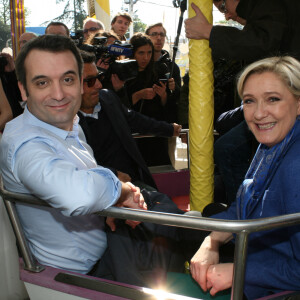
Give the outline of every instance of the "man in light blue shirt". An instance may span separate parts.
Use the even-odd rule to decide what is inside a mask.
[[[91,214],[113,205],[146,209],[143,198],[137,188],[130,184],[120,182],[111,171],[97,165],[93,157],[89,146],[80,140],[77,112],[81,104],[82,82],[82,62],[80,54],[75,45],[69,38],[48,35],[38,37],[24,46],[16,61],[16,68],[22,99],[28,103],[24,113],[6,125],[0,148],[0,162],[5,188],[11,191],[32,194],[48,202],[54,208],[48,208],[17,204],[17,210],[31,250],[40,263],[80,273],[88,273],[104,253],[107,244],[103,218]],[[139,222],[127,221],[133,228]],[[113,228],[113,219],[109,223]]]

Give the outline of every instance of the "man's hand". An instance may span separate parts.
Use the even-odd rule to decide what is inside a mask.
[[[173,129],[174,127],[173,136],[179,136],[180,134],[180,132],[182,128],[182,126],[178,124],[174,123],[173,124]]]
[[[112,74],[111,79],[112,84],[115,91],[119,91],[122,87],[123,88],[125,81],[120,80],[117,74]]]
[[[104,70],[107,70],[109,67],[109,60],[108,58],[104,59],[106,58],[101,58],[97,61],[96,66]]]
[[[140,189],[132,184],[131,182],[125,182],[127,183],[122,183],[122,187],[121,194],[118,201],[115,206],[119,207],[123,207],[135,209],[142,209],[147,210],[147,206],[144,200],[143,195],[140,193]],[[112,231],[115,231],[116,227],[114,222],[114,218],[108,217],[106,221],[107,225],[111,228]],[[126,220],[126,224],[127,224],[133,228],[134,228],[139,224],[142,222],[138,221]]]
[[[125,182],[131,182],[131,177],[126,173],[120,172],[122,171],[117,171],[117,176],[120,181]]]
[[[15,66],[13,58],[10,54],[3,52],[1,54],[0,52],[0,56],[5,57],[8,63],[7,64],[4,69],[5,72],[11,72],[15,70]]]
[[[188,142],[188,140],[187,133],[182,133],[181,135],[180,133],[181,142],[187,144]]]
[[[120,207],[124,207],[136,209],[142,209],[147,210],[147,207],[142,194],[141,195],[139,187],[134,186],[131,182],[125,182],[127,183],[122,183],[122,189],[121,194],[119,200],[116,205],[116,206]]]
[[[208,268],[207,275],[207,288],[210,289],[210,293],[213,297],[218,292],[229,288],[232,287],[233,271],[233,263],[225,263],[227,264],[222,264],[212,265]]]
[[[193,17],[185,20],[185,27],[186,37],[190,39],[198,39],[196,40],[203,39],[209,39],[212,28],[212,26],[207,20],[198,6],[193,3],[192,2],[191,6],[195,12],[197,14]]]

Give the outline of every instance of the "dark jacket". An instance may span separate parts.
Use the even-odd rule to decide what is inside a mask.
[[[165,121],[172,122],[177,122],[178,119],[177,114],[177,105],[179,101],[181,88],[181,77],[180,70],[177,64],[175,62],[174,67],[173,66],[173,64],[169,54],[166,50],[162,50],[162,55],[158,61],[156,63],[158,67],[162,70],[164,69],[160,67],[160,64],[165,64],[167,67],[169,73],[171,73],[173,67],[173,74],[169,74],[174,78],[175,84],[175,89],[172,93],[168,88],[167,90],[168,98],[166,106],[166,110],[168,111],[168,119]]]
[[[181,80],[179,67],[175,63],[174,68],[173,77],[175,81],[175,91],[171,92],[167,87],[167,101],[165,105],[162,105],[160,96],[156,95],[152,100],[148,100],[140,99],[134,106],[131,102],[131,107],[135,110],[155,119],[168,122],[177,122],[177,102],[179,99],[180,94]],[[167,51],[163,50],[162,55],[158,61],[154,62],[150,62],[144,71],[139,72],[137,77],[133,79],[126,82],[125,86],[127,93],[128,99],[132,100],[132,95],[136,92],[146,88],[152,88],[154,84],[159,84],[159,79],[167,79],[165,74],[170,73],[172,64]]]
[[[13,72],[6,72],[0,73],[0,79],[2,82],[3,88],[7,97],[8,100],[13,114],[13,118],[14,118],[23,113],[23,109],[20,104],[20,100],[21,102],[22,100],[19,88],[18,89],[18,84],[16,76],[15,71],[11,71]]]
[[[155,183],[145,162],[132,136],[132,133],[151,134],[169,137],[173,135],[173,126],[167,123],[154,120],[127,108],[121,104],[119,99],[114,92],[107,90],[101,90],[99,94],[99,100],[101,107],[105,112],[110,121],[115,133],[118,137],[126,151],[139,168],[141,177],[140,180],[151,186],[156,187]],[[100,136],[91,136],[84,116],[79,113],[80,123],[85,134],[89,144],[91,139],[98,139]],[[94,157],[97,157],[96,152]],[[109,165],[104,167],[110,167]]]
[[[266,57],[281,54],[288,54],[300,59],[300,20],[299,16],[300,8],[300,1],[296,0],[240,0],[236,10],[238,15],[248,21],[242,30],[233,27],[223,26],[213,26],[209,41],[212,52],[213,58],[221,58],[243,60],[248,63]]]

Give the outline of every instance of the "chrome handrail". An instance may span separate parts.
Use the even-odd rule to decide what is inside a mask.
[[[300,213],[291,214],[273,217],[258,219],[233,221],[191,216],[180,215],[124,208],[112,207],[96,213],[99,215],[114,217],[122,219],[127,219],[151,222],[158,224],[210,231],[229,232],[237,234],[235,246],[234,261],[234,274],[231,300],[239,300],[243,298],[243,293],[245,269],[247,253],[248,237],[250,233],[255,232],[291,226],[300,224]],[[0,179],[0,193],[4,200],[8,209],[11,218],[11,207],[14,202],[18,202],[33,205],[50,206],[45,202],[31,195],[14,193],[5,190]],[[31,255],[29,248],[25,246],[21,248],[22,253],[26,269],[36,272],[39,270]],[[22,232],[22,228],[18,222],[17,214],[14,215],[10,222],[12,222],[14,229],[20,227],[17,231]],[[19,244],[27,244],[24,234],[19,234],[17,237]]]
[[[187,136],[187,157],[188,165],[188,169],[190,169],[190,157],[189,152],[190,154],[189,147],[189,129],[182,129],[181,128],[179,138],[181,134],[186,134]],[[132,137],[136,139],[144,138],[159,137],[156,135],[148,134],[132,133]]]

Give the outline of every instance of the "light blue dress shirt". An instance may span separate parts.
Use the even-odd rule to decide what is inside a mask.
[[[25,108],[24,113],[7,124],[0,145],[0,165],[5,187],[9,191],[32,194],[48,202],[53,208],[45,208],[29,205],[17,204],[17,210],[32,252],[40,263],[51,266],[81,273],[87,273],[103,254],[107,245],[103,218],[90,214],[96,211],[100,211],[116,203],[121,193],[121,183],[111,171],[97,165],[88,145],[78,139],[79,117],[75,117],[72,132],[63,130],[41,121],[34,116]]]

